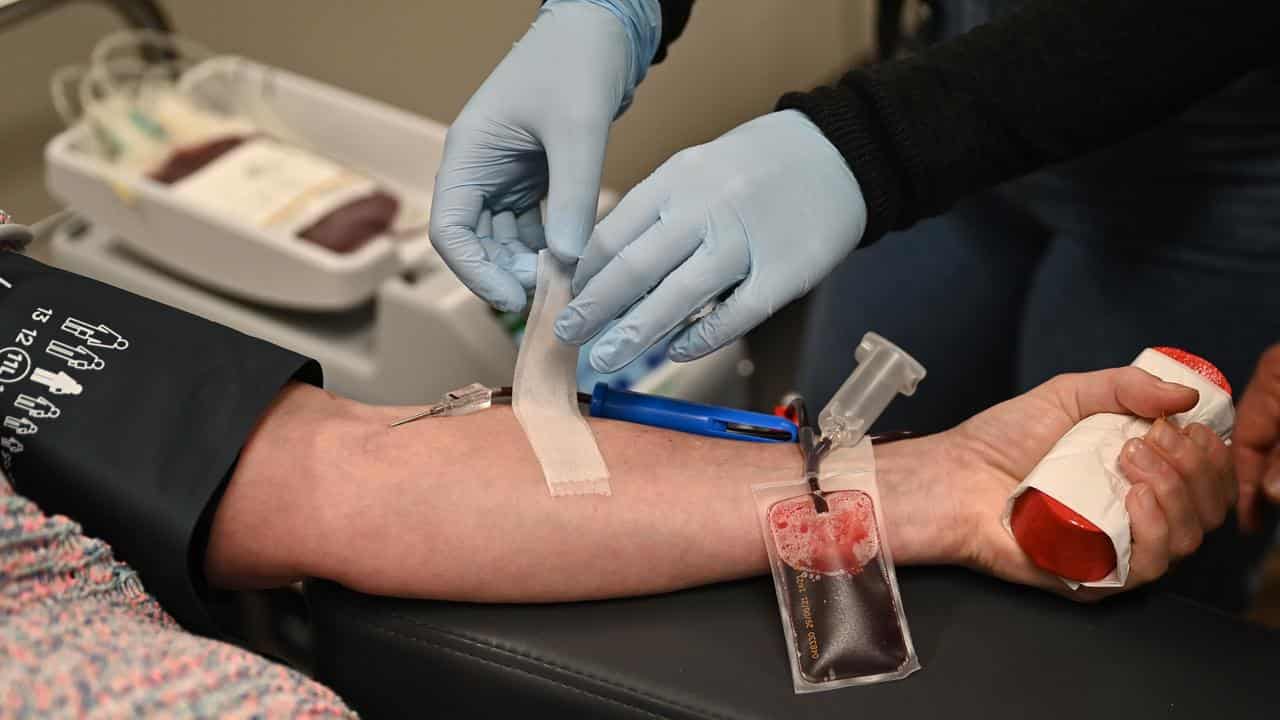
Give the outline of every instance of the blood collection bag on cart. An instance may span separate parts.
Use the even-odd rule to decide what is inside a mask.
[[[423,224],[412,225],[418,209],[403,208],[399,198],[371,176],[323,154],[323,149],[302,141],[265,98],[273,92],[267,79],[260,83],[207,82],[194,88],[186,81],[191,73],[199,74],[213,55],[197,44],[173,35],[137,30],[112,33],[97,44],[88,65],[65,68],[56,74],[51,87],[56,107],[70,125],[90,125],[97,155],[114,169],[140,181],[142,177],[169,187],[173,198],[216,217],[230,219],[279,238],[296,238],[337,254],[352,254],[386,233],[399,234]]]

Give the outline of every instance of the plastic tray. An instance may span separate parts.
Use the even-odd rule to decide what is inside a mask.
[[[403,269],[434,261],[425,228],[408,238],[377,237],[352,253],[339,254],[287,233],[271,233],[234,218],[217,215],[174,195],[166,185],[117,170],[88,152],[88,128],[76,127],[57,135],[46,147],[47,180],[50,191],[75,211],[113,230],[136,252],[155,263],[206,286],[248,300],[290,309],[334,310],[352,307],[371,298],[382,281]],[[242,83],[252,92],[266,91],[262,100],[304,145],[375,178],[412,207],[428,210],[447,127],[398,109],[295,74],[234,56],[212,58],[189,70],[181,81],[191,91]]]

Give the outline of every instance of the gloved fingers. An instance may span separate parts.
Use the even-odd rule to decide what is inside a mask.
[[[481,213],[477,228],[477,235],[489,261],[514,277],[527,292],[532,290],[536,283],[536,271],[537,265],[536,254],[520,242],[514,213],[510,211],[493,212],[487,209]]]
[[[573,134],[571,127],[558,132],[546,143],[549,177],[545,231],[547,246],[561,262],[576,263],[582,253],[595,222],[610,117],[601,118],[600,127]]]
[[[575,296],[624,248],[639,237],[654,224],[660,222],[661,209],[667,194],[666,184],[660,179],[661,167],[647,178],[638,184],[621,199],[617,206],[596,225],[583,252],[572,281],[571,290]]]
[[[658,222],[645,231],[635,242],[624,247],[583,289],[569,304],[557,319],[555,326],[556,335],[564,342],[579,344],[594,336],[628,307],[657,285],[696,250],[701,240],[701,227],[686,223]]]
[[[699,247],[690,258],[674,270],[650,293],[630,310],[595,343],[590,354],[591,366],[601,373],[614,372],[637,358],[727,287],[738,282],[744,273],[726,273],[726,260],[716,256],[709,246],[704,244]],[[748,260],[744,249],[741,257],[727,264],[739,263],[744,269]]]
[[[731,295],[708,314],[677,335],[671,344],[668,354],[671,359],[680,362],[690,361],[706,355],[730,343],[761,323],[773,313],[770,304],[761,300],[761,294],[754,279],[750,276]]]
[[[520,240],[514,212],[510,210],[491,212],[492,239],[505,255],[510,256],[515,252],[515,246],[520,246]]]
[[[506,253],[494,237],[493,230],[492,213],[489,209],[481,210],[476,226],[476,236],[485,252],[486,258],[491,262],[505,269],[504,264]]]
[[[502,258],[495,258],[495,262],[514,276],[527,291],[533,289],[536,284],[536,252],[523,243],[517,218],[513,211],[505,211],[494,214],[492,220],[494,239]]]
[[[516,222],[521,242],[532,251],[536,252],[547,247],[544,229],[540,207],[536,204],[531,208],[516,216]]]
[[[438,184],[433,201],[429,233],[433,246],[448,266],[469,289],[502,311],[517,312],[522,310],[526,301],[525,290],[514,276],[493,262],[478,232],[483,211],[483,194],[477,190],[463,186],[448,188]]]
[[[540,214],[535,210],[527,211],[518,216],[511,210],[492,211],[487,209],[482,212],[477,227],[477,234],[489,260],[502,269],[512,274],[527,292],[533,290],[536,283],[537,251],[543,247]]]

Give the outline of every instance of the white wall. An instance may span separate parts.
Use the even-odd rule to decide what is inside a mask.
[[[237,53],[342,86],[443,121],[449,121],[531,21],[538,3],[530,0],[162,0],[178,30],[216,50]],[[614,127],[604,182],[615,189],[626,189],[677,149],[712,138],[748,118],[769,111],[780,93],[830,81],[864,52],[869,43],[869,0],[699,0],[685,35],[674,45],[667,61],[653,69],[638,93],[635,105]],[[29,24],[0,34],[0,207],[29,220],[45,215],[56,207],[42,189],[41,146],[60,126],[48,100],[47,81],[54,68],[83,60],[94,40],[118,26],[107,12],[92,4],[72,4]]]

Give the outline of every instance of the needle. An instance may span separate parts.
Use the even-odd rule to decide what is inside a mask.
[[[393,428],[421,419],[438,415],[444,413],[449,407],[443,403],[438,403],[416,414],[394,421],[389,426]]]

